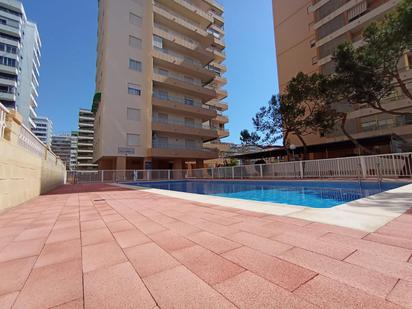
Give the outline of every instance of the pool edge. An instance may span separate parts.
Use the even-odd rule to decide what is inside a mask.
[[[360,230],[367,232],[373,232],[404,213],[412,207],[407,201],[400,205],[400,201],[395,197],[407,194],[412,200],[412,184],[407,185],[364,198],[354,201],[329,208],[312,208],[304,206],[300,206],[267,202],[255,201],[198,194],[143,187],[114,183],[115,186],[157,194],[174,198],[182,199],[201,203],[256,212],[302,219],[310,221],[350,228]],[[406,197],[401,197],[402,200],[406,200]]]

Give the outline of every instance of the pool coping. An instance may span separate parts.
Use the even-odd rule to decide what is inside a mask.
[[[397,188],[330,208],[313,208],[302,206],[239,199],[198,194],[135,186],[124,184],[114,183],[113,185],[124,188],[132,189],[190,201],[256,212],[302,219],[327,224],[351,228],[368,232],[373,232],[404,213],[412,207],[412,184]]]

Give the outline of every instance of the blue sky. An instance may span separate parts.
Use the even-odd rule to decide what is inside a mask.
[[[80,107],[90,108],[95,86],[96,35],[97,31],[97,0],[72,0],[68,1],[50,0],[23,0],[28,18],[34,21],[38,24],[43,44],[40,77],[39,115],[49,116],[54,123],[54,132],[57,133],[75,130],[77,125],[77,114]],[[228,102],[230,107],[228,114],[230,121],[228,127],[232,135],[225,141],[238,142],[240,131],[245,128],[253,129],[251,119],[259,108],[267,102],[272,94],[276,93],[278,88],[277,81],[271,0],[250,1],[246,0],[219,0],[225,7],[227,57],[226,64],[228,68],[227,78],[229,83],[226,87],[229,92]]]

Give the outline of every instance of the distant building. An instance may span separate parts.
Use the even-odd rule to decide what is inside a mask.
[[[42,142],[48,146],[51,146],[52,138],[53,124],[51,120],[49,118],[45,117],[36,117],[38,118],[34,118],[35,128],[32,129],[32,131]]]
[[[84,109],[80,109],[79,113],[78,130],[77,155],[77,170],[97,170],[98,165],[93,163],[93,154],[94,132],[94,114],[90,110]]]
[[[345,42],[352,42],[356,49],[364,44],[363,31],[371,22],[380,20],[388,13],[392,12],[401,1],[397,0],[392,1],[370,0],[354,1],[340,0],[318,1],[299,0],[293,1],[279,1],[273,0],[274,26],[276,37],[279,88],[283,91],[288,83],[297,73],[302,72],[309,74],[316,72],[327,75],[335,72],[335,64],[332,59],[333,52],[339,45]],[[358,108],[352,110],[348,113],[347,130],[357,140],[362,141],[362,145],[378,153],[383,153],[405,151],[412,149],[412,116],[400,116],[383,113],[364,104],[359,104]],[[315,133],[305,136],[305,140],[312,150],[309,154],[310,159],[358,155],[360,152],[338,128],[329,134]],[[399,90],[395,90],[383,103],[385,108],[402,112],[412,112],[412,106]],[[407,77],[407,86],[412,89],[411,79],[412,73],[412,53],[407,53],[399,63],[399,68],[401,75]],[[294,144],[300,147],[301,143],[297,137],[292,134],[288,137],[288,145]]]
[[[223,88],[227,81],[224,75],[227,69],[224,63],[226,58],[225,51],[224,8],[217,1],[205,0],[168,1],[120,0],[100,0],[99,5],[96,85],[96,94],[92,110],[96,114],[94,158],[98,163],[100,169],[124,170],[129,169],[184,169],[194,162],[197,167],[202,167],[204,160],[217,158],[218,150],[204,147],[205,142],[221,140],[229,135],[226,126],[229,120],[223,113],[229,108],[223,100],[229,95]]]
[[[38,116],[36,115],[39,80],[40,54],[41,43],[39,34],[36,24],[28,21],[26,17],[23,5],[19,0],[0,0],[0,101],[8,108],[15,109],[22,115],[24,124],[31,129],[35,127],[34,119]]]
[[[76,170],[77,160],[77,132],[71,132],[73,133],[68,133],[56,135],[52,136],[52,143],[51,147],[53,152],[65,163],[67,170]]]

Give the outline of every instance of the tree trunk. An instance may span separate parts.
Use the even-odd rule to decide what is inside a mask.
[[[340,127],[344,135],[357,147],[362,150],[367,154],[371,155],[376,154],[376,153],[368,149],[360,144],[356,139],[352,137],[346,129],[347,115],[346,113],[342,113],[341,116],[342,116],[341,121],[341,125]]]
[[[307,160],[308,158],[308,148],[306,143],[301,135],[296,134],[296,135],[302,144],[304,150],[303,159],[303,160]]]

